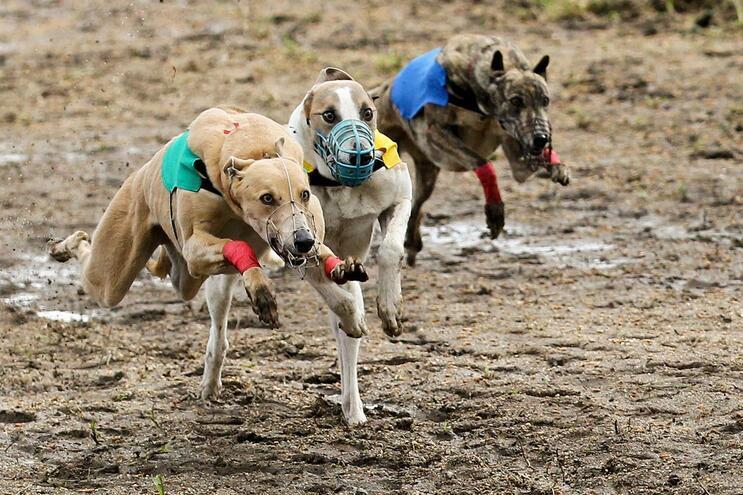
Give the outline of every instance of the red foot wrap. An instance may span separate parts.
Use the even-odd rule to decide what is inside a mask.
[[[324,271],[327,277],[331,279],[331,274],[335,267],[344,262],[339,257],[331,256],[325,259],[324,266]]]
[[[486,200],[486,204],[502,203],[500,192],[498,186],[496,172],[494,164],[489,160],[482,165],[478,167],[474,170],[483,188]]]
[[[235,266],[240,273],[243,273],[251,268],[260,267],[258,260],[254,252],[248,243],[244,241],[232,240],[225,244],[223,251],[223,255],[225,259],[234,266]]]
[[[543,152],[543,159],[551,165],[559,165],[561,162],[559,156],[556,151],[546,148]]]

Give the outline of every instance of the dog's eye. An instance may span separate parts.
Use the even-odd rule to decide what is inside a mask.
[[[335,112],[331,110],[327,111],[325,111],[322,115],[323,119],[328,123],[332,123],[335,121],[336,115],[335,117]]]
[[[361,113],[363,120],[367,121],[371,121],[373,118],[374,114],[372,109],[370,108],[364,108]]]
[[[516,96],[511,98],[510,99],[510,104],[516,108],[523,108],[524,104],[523,98]]]
[[[549,106],[550,102],[550,99],[548,97],[544,97],[543,100],[542,104],[546,107]]]
[[[274,200],[273,196],[267,193],[260,196],[260,201],[265,204],[268,205],[272,204]]]
[[[309,201],[310,197],[310,191],[308,190],[304,190],[301,194],[301,199],[306,202]]]

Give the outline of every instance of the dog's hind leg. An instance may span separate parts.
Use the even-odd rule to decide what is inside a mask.
[[[423,244],[420,230],[423,214],[422,206],[429,199],[434,189],[440,170],[434,163],[429,160],[421,153],[417,153],[412,146],[405,148],[414,159],[416,175],[414,191],[414,195],[410,217],[408,221],[407,230],[404,244],[407,254],[406,262],[410,266],[414,266],[416,261],[417,254],[422,250]]]
[[[158,228],[150,223],[150,212],[143,197],[135,195],[136,188],[132,185],[140,178],[135,174],[125,181],[107,208],[90,241],[84,232],[76,232],[64,240],[48,246],[50,255],[61,262],[75,257],[81,262],[81,281],[86,293],[100,304],[107,307],[113,307],[121,301],[138,274],[145,265],[158,244],[162,242],[164,235]]]
[[[222,389],[221,374],[224,360],[229,346],[227,336],[228,317],[235,287],[240,279],[239,275],[219,275],[208,278],[206,282],[206,298],[211,320],[210,334],[207,346],[203,375],[200,387],[200,395],[203,400],[218,397]]]
[[[90,252],[90,236],[85,232],[81,231],[77,231],[61,241],[49,241],[48,246],[48,250],[51,257],[60,262],[65,262],[70,259],[74,258],[84,264]]]

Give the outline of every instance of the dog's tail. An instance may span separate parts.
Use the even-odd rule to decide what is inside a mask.
[[[157,258],[149,260],[146,264],[146,269],[153,275],[164,280],[170,272],[172,264],[166,250],[161,246],[159,250]]]

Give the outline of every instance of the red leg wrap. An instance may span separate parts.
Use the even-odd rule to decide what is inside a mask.
[[[324,271],[327,277],[331,279],[331,274],[335,267],[344,262],[339,258],[334,256],[330,256],[325,260],[324,265]]]
[[[560,159],[556,151],[545,147],[543,154],[543,159],[551,165],[557,165],[561,163]]]
[[[502,203],[500,192],[498,186],[496,172],[494,164],[489,160],[482,165],[478,167],[474,170],[483,188],[486,200],[486,204]]]
[[[232,240],[225,244],[223,251],[223,255],[226,260],[238,269],[239,273],[243,273],[248,269],[256,267],[261,267],[254,252],[248,243],[244,241]]]

